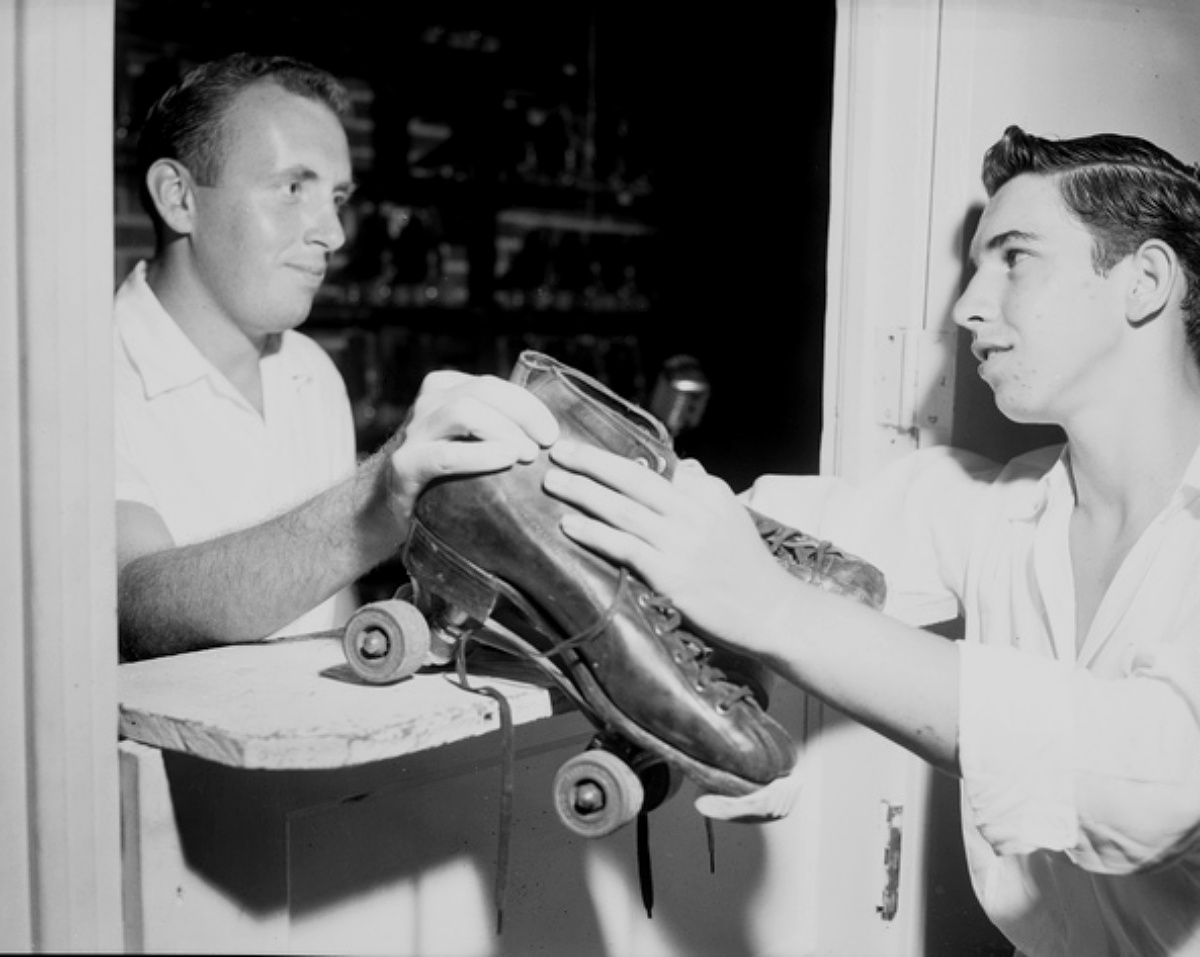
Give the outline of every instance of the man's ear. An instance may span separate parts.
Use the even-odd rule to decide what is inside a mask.
[[[191,233],[195,211],[195,194],[193,181],[187,169],[179,161],[168,159],[159,159],[152,164],[146,174],[147,190],[163,222],[175,233],[183,235]]]
[[[1129,321],[1135,325],[1142,324],[1160,314],[1174,296],[1182,297],[1185,291],[1185,280],[1175,251],[1165,242],[1155,239],[1145,241],[1132,256],[1133,274],[1128,293],[1126,309]]]

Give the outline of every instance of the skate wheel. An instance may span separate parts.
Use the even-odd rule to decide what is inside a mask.
[[[586,838],[602,837],[614,832],[634,819],[643,806],[644,790],[638,775],[623,759],[606,750],[592,749],[571,758],[562,765],[555,777],[554,786],[555,808],[562,822],[573,833]]]
[[[386,684],[396,682],[416,672],[425,662],[430,643],[429,628],[419,611],[407,601],[392,599],[366,605],[356,612],[347,624],[343,636],[343,648],[347,661],[357,677],[371,684]]]

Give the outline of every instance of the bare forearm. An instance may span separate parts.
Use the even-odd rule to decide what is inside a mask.
[[[959,775],[957,747],[959,687],[957,648],[952,641],[906,624],[851,601],[799,583],[789,583],[788,595],[775,605],[776,611],[760,623],[766,631],[755,639],[779,674],[827,703],[906,748],[947,773]]]
[[[118,585],[121,650],[125,661],[262,639],[338,592],[391,554],[402,541],[402,530],[387,505],[385,452],[364,463],[351,478],[297,508],[257,526],[204,542],[144,555],[129,562],[121,569]]]

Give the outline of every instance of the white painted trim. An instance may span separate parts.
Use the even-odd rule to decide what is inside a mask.
[[[948,269],[939,257],[936,289],[931,280],[931,245],[936,212],[961,195],[940,200],[933,183],[953,153],[938,133],[943,100],[953,94],[941,87],[944,0],[839,0],[833,102],[824,405],[821,472],[854,480],[867,476],[891,459],[926,444],[948,441],[951,425],[956,333],[942,324]],[[837,746],[816,760],[810,786],[829,791],[822,827],[836,828],[854,801],[869,797],[880,803],[904,808],[899,907],[893,920],[884,924],[870,911],[879,901],[883,875],[859,867],[852,878],[863,886],[863,900],[853,902],[862,917],[851,932],[843,918],[850,902],[822,921],[818,937],[829,952],[850,952],[853,947],[885,956],[922,953],[925,947],[925,838],[930,768],[916,757],[860,728],[843,728]],[[865,861],[879,861],[883,849],[874,833],[851,841]],[[849,844],[829,849],[829,864],[850,856]]]
[[[4,900],[0,947],[58,951],[111,951],[122,949],[116,702],[115,524],[113,494],[111,327],[113,236],[112,108],[114,9],[112,0],[4,0],[0,6],[0,122],[11,132],[0,147],[0,410],[0,514],[6,526],[0,553],[0,619],[8,633],[0,643],[0,720],[5,861],[0,887]]]
[[[927,271],[937,110],[942,0],[839,0],[831,152],[831,190],[824,396],[825,419],[821,459],[821,472],[855,478],[917,445],[918,383],[928,345],[919,337],[928,311]]]
[[[0,893],[6,903],[0,909],[0,950],[27,951],[33,948],[32,896],[28,826],[28,782],[25,764],[26,732],[26,642],[19,639],[26,634],[21,448],[20,343],[18,324],[17,251],[19,247],[17,216],[17,161],[16,137],[0,137],[0,531],[0,618],[5,632],[0,638],[0,757],[5,771],[0,776],[0,844],[9,863],[0,873]],[[0,122],[12,130],[16,114],[16,8],[11,2],[0,3]]]

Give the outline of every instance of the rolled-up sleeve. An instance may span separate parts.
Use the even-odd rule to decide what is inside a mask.
[[[1104,679],[1074,665],[1003,647],[966,643],[961,649],[960,757],[965,798],[978,831],[997,854],[1023,854],[1038,850],[1063,851],[1076,865],[1095,873],[1128,874],[1166,863],[1195,846],[1200,829],[1200,661],[1194,649],[1175,643],[1139,653],[1126,677]]]
[[[972,884],[985,911],[1022,952],[1054,954],[1200,954],[1200,587],[1200,450],[1171,501],[1124,557],[1080,639],[1070,521],[1076,504],[1067,455],[1060,446],[1030,452],[997,469],[985,460],[946,449],[923,450],[882,469],[857,487],[832,479],[790,480],[772,476],[755,484],[747,503],[777,520],[825,538],[875,563],[887,575],[889,592],[948,590],[958,599],[965,627],[959,648],[959,757],[964,845]]]

